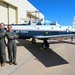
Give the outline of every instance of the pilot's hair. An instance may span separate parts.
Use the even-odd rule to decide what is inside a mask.
[[[3,23],[0,23],[1,26],[3,24],[5,27],[5,24]]]
[[[12,25],[8,25],[7,27],[11,26],[12,28]]]

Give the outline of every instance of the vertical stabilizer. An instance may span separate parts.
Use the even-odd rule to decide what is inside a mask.
[[[74,15],[73,24],[74,29],[75,27],[75,17]]]

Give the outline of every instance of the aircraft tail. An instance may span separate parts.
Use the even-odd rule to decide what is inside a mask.
[[[74,15],[73,24],[72,26],[75,28],[75,17]]]

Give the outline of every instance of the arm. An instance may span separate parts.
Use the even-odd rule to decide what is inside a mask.
[[[19,37],[17,34],[10,34],[8,31],[6,34],[7,38],[11,40],[16,39]]]
[[[15,34],[13,35],[14,39],[20,38],[19,37],[19,35]]]
[[[0,34],[0,39],[2,39],[5,35],[5,33],[3,32],[1,33]]]
[[[9,40],[13,40],[14,38],[14,36],[9,33],[8,31],[6,34],[6,36]]]

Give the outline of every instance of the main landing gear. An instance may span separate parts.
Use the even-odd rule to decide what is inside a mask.
[[[49,44],[47,40],[44,40],[44,43],[42,44],[42,48],[45,49],[49,48]]]
[[[45,40],[47,39],[43,40],[42,47],[39,48],[41,49],[45,49],[49,48],[49,44],[47,40]],[[35,38],[32,38],[32,41],[29,43],[34,44],[36,43],[36,42]]]

